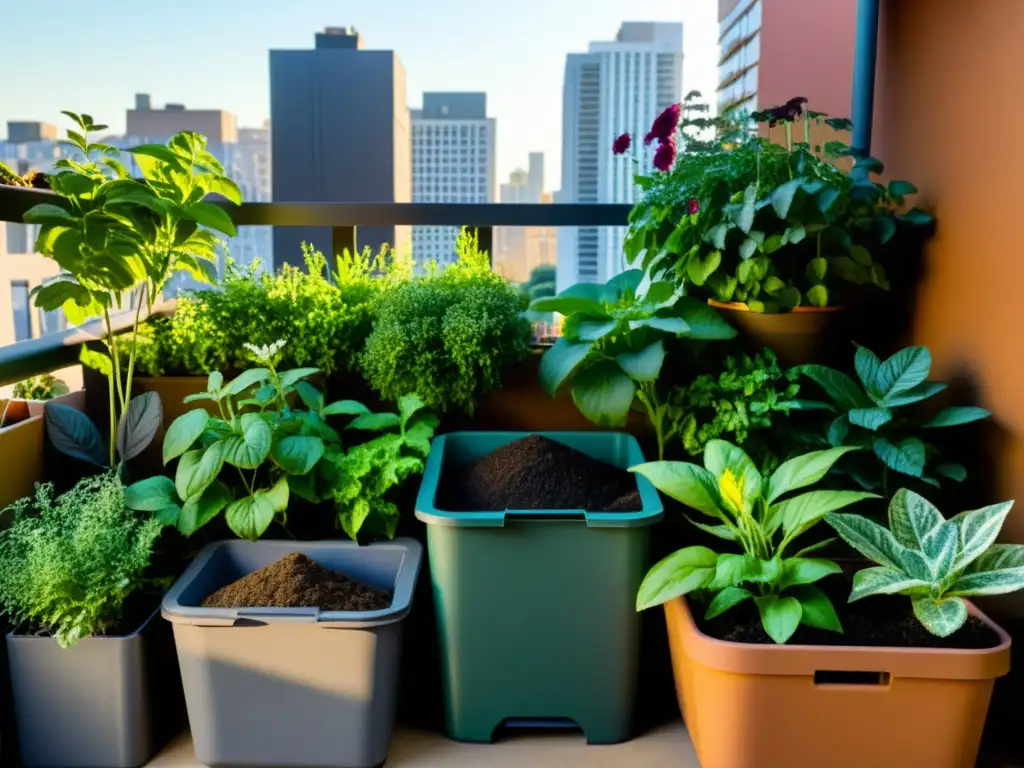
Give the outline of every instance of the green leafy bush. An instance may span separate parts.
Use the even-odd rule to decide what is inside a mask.
[[[877,566],[861,570],[855,574],[849,602],[875,595],[901,594],[911,598],[914,613],[924,627],[934,635],[946,637],[962,627],[969,615],[964,597],[1007,594],[1024,588],[1024,545],[996,544],[996,539],[1014,501],[1009,501],[962,513],[948,520],[927,499],[902,488],[893,497],[889,506],[889,529],[856,514],[827,514],[825,520],[844,540]]]
[[[671,389],[669,396],[669,415],[672,421],[671,432],[680,435],[685,450],[691,455],[701,454],[709,440],[721,438],[742,446],[754,431],[771,428],[775,414],[788,415],[800,388],[797,382],[799,375],[795,370],[782,370],[773,351],[766,349],[752,357],[742,353],[726,355],[721,371],[716,374],[700,374],[689,384]]]
[[[114,472],[82,479],[72,490],[54,499],[52,485],[37,484],[34,497],[23,499],[6,509],[4,515],[14,515],[9,528],[0,533],[0,604],[14,622],[49,630],[63,648],[74,645],[79,639],[117,627],[125,599],[144,584],[142,578],[161,528],[157,519],[144,519],[124,506],[124,488]]]
[[[398,284],[380,295],[373,309],[374,322],[362,359],[362,370],[369,384],[384,397],[394,401],[407,392],[416,392],[430,409],[473,414],[482,397],[501,385],[503,369],[524,359],[530,352],[531,328],[522,314],[517,293],[503,278],[491,272],[486,256],[469,252],[441,273]]]
[[[69,388],[65,382],[49,374],[28,379],[14,385],[13,392],[13,398],[42,401],[49,400],[69,393]]]
[[[831,512],[876,495],[852,491],[811,491],[785,499],[784,495],[819,482],[839,458],[857,448],[837,448],[805,454],[782,463],[770,477],[763,478],[745,451],[724,441],[712,439],[705,447],[703,468],[689,463],[659,462],[646,463],[630,469],[647,478],[660,491],[712,519],[717,524],[692,523],[704,531],[739,546],[743,554],[718,554],[704,546],[691,546],[675,552],[651,567],[636,596],[639,611],[699,590],[709,601],[705,615],[709,620],[751,598],[756,604],[766,633],[777,643],[785,643],[801,624],[841,632],[841,624],[829,599],[814,583],[842,569],[831,560],[806,557],[833,540],[813,544],[786,557],[787,548]]]

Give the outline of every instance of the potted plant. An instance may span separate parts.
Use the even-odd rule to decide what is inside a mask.
[[[162,719],[174,722],[171,704],[176,675],[152,676],[147,661],[158,668],[175,665],[156,618],[160,594],[145,573],[162,526],[158,521],[126,509],[122,484],[114,471],[81,480],[74,489],[55,499],[52,486],[39,484],[33,497],[24,498],[4,511],[9,526],[0,533],[0,600],[15,629],[6,638],[22,761],[27,766],[141,766],[160,745],[154,738],[158,710]]]
[[[645,479],[634,480],[624,469],[643,459],[639,445],[633,436],[606,432],[580,433],[457,432],[435,437],[416,505],[416,517],[425,522],[441,654],[447,734],[461,741],[490,742],[501,724],[577,725],[590,743],[614,743],[630,738],[636,694],[640,625],[632,603],[647,563],[649,526],[663,516],[659,498]]]
[[[687,294],[701,297],[729,313],[731,321],[789,364],[810,362],[829,317],[868,287],[889,290],[882,249],[901,226],[923,227],[932,224],[932,218],[919,209],[901,212],[906,196],[917,191],[911,183],[895,180],[884,186],[869,177],[884,170],[875,158],[858,157],[851,172],[833,163],[855,152],[839,140],[811,146],[811,125],[823,123],[836,130],[849,130],[851,122],[804,109],[806,99],[799,97],[753,117],[770,125],[765,138],[726,118],[708,119],[695,91],[681,104],[672,106],[655,121],[646,142],[659,141],[654,175],[636,177],[645,197],[633,208],[624,247],[628,263],[640,265],[652,279],[667,277],[687,284]],[[770,129],[780,123],[783,143],[772,142]],[[709,129],[720,133],[717,140],[701,140]]]
[[[81,411],[85,411],[85,394],[83,390],[72,392],[64,381],[55,377],[51,374],[45,374],[40,376],[31,378],[15,384],[12,393],[14,399],[21,399],[26,401],[31,415],[42,415],[44,408],[47,404],[60,404],[67,405]]]

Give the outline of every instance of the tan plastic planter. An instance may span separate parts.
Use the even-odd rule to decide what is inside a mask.
[[[1010,669],[1010,636],[973,606],[970,611],[997,632],[1002,642],[992,649],[970,650],[756,645],[720,641],[703,634],[695,625],[684,598],[666,603],[665,609],[676,688],[683,715],[702,768],[793,768],[797,766],[826,766],[830,768],[966,768],[975,764],[994,682]]]
[[[787,313],[771,314],[751,312],[746,304],[737,302],[719,302],[709,299],[708,304],[719,310],[728,322],[757,343],[772,349],[783,364],[790,366],[815,362],[828,339],[828,332],[836,317],[843,311],[844,307],[798,307]]]
[[[14,401],[12,408],[19,407],[23,412],[16,418],[22,418],[19,422],[0,429],[0,497],[0,511],[16,500],[32,495],[35,483],[44,481],[44,455],[45,435],[43,415],[30,415],[30,409],[25,401]],[[0,398],[0,414],[4,411],[7,401]]]

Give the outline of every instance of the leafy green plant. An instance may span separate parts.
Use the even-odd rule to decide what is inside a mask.
[[[394,401],[407,392],[416,392],[432,410],[473,414],[482,397],[500,386],[504,369],[526,358],[530,353],[531,324],[522,316],[516,291],[502,277],[491,272],[487,258],[470,252],[467,257],[450,265],[442,272],[396,284],[379,296],[373,308],[373,329],[366,341],[361,368],[368,383],[386,399]]]
[[[821,307],[841,303],[863,285],[889,290],[887,273],[878,257],[899,226],[916,227],[931,225],[931,216],[916,208],[901,214],[906,196],[917,191],[908,181],[874,182],[869,175],[882,173],[882,163],[871,157],[858,158],[851,173],[834,164],[834,160],[854,154],[852,149],[838,140],[811,147],[811,124],[826,124],[835,130],[850,130],[850,121],[803,109],[806,99],[797,97],[785,105],[756,115],[757,121],[783,125],[784,143],[778,144],[751,131],[726,130],[715,140],[693,140],[684,133],[680,140],[687,150],[662,172],[636,178],[645,195],[632,211],[623,249],[629,263],[642,266],[652,280],[668,278],[688,284],[687,294],[716,300],[745,302],[752,312],[781,312],[806,304]],[[682,127],[722,127],[716,119],[699,118]],[[794,139],[794,129],[802,128],[803,140]],[[686,104],[700,95],[692,92]]]
[[[197,279],[209,282],[215,278],[216,247],[221,241],[210,229],[233,236],[236,228],[223,208],[203,200],[208,194],[219,194],[238,204],[242,199],[237,185],[226,176],[220,163],[205,149],[205,138],[195,133],[180,132],[165,145],[147,144],[130,149],[144,176],[134,179],[117,159],[118,148],[89,140],[90,133],[106,129],[87,115],[64,112],[80,129],[69,131],[66,143],[80,153],[80,159],[62,158],[56,162],[57,173],[49,177],[52,188],[62,199],[62,204],[40,203],[25,212],[24,221],[41,225],[34,250],[54,260],[63,271],[60,277],[34,289],[36,305],[48,312],[62,307],[71,324],[79,324],[91,317],[103,317],[105,332],[102,339],[108,355],[83,348],[82,362],[101,371],[108,377],[110,418],[108,464],[116,462],[117,435],[125,429],[134,400],[130,402],[140,316],[143,305],[150,307],[174,272],[185,270]],[[74,440],[54,442],[59,451],[73,443],[80,457],[96,458],[91,450],[81,451],[96,430],[82,432],[82,421],[68,412],[74,409],[58,409],[46,415],[55,433],[73,434]],[[122,366],[121,342],[112,330],[111,315],[130,294],[135,301],[135,320],[127,345],[127,366]]]
[[[680,435],[685,450],[691,455],[701,454],[709,440],[722,438],[742,447],[752,432],[770,428],[775,414],[788,415],[799,390],[798,373],[791,369],[783,371],[771,349],[764,349],[753,357],[740,353],[727,355],[718,374],[700,374],[685,386],[673,387],[668,394],[669,418],[673,420],[669,432]]]
[[[72,490],[54,499],[52,484],[37,484],[34,497],[25,498],[8,507],[3,514],[13,515],[8,528],[0,533],[0,604],[14,622],[50,632],[62,647],[70,647],[83,638],[117,628],[125,598],[146,584],[142,576],[150,561],[153,546],[162,529],[158,521],[141,517],[124,506],[124,489],[116,473],[110,472],[81,480]]]
[[[210,373],[206,391],[186,397],[185,402],[214,401],[219,417],[200,407],[179,417],[168,429],[163,446],[164,464],[178,458],[174,479],[162,475],[141,481],[127,488],[126,503],[130,508],[155,513],[157,519],[189,536],[223,512],[227,524],[237,536],[255,541],[276,520],[287,527],[287,510],[291,494],[315,503],[334,499],[337,489],[351,486],[339,433],[326,422],[331,416],[355,416],[348,428],[376,432],[399,426],[402,442],[389,457],[375,457],[375,462],[363,475],[382,470],[395,485],[415,469],[402,460],[401,448],[429,449],[429,438],[436,423],[427,417],[414,418],[413,399],[405,399],[403,415],[371,413],[363,404],[348,399],[325,404],[324,395],[305,379],[318,372],[314,367],[279,371],[276,365],[285,342],[279,341],[265,348],[249,347],[262,366],[249,369],[228,383],[219,372]],[[357,531],[370,512],[390,512],[381,501],[364,511],[357,499],[345,498],[339,505],[339,516],[347,531]],[[372,477],[384,493],[386,481]],[[306,408],[291,406],[299,398]],[[363,500],[368,503],[375,498],[367,494]]]
[[[65,382],[49,374],[28,379],[14,385],[13,392],[13,398],[41,401],[49,400],[69,393],[69,388]]]
[[[23,178],[6,164],[0,161],[0,185],[17,186],[29,186]]]
[[[942,462],[939,449],[919,436],[927,431],[961,425],[988,418],[991,414],[981,407],[948,407],[929,418],[917,418],[907,407],[927,400],[947,388],[946,384],[928,380],[932,362],[929,350],[922,346],[906,347],[883,362],[872,352],[861,345],[855,353],[856,381],[840,371],[821,365],[803,365],[794,369],[819,385],[829,398],[827,402],[801,400],[798,407],[830,410],[835,416],[824,433],[811,434],[810,438],[819,445],[851,445],[871,449],[876,460],[840,465],[865,489],[886,491],[890,471],[916,478],[939,488],[938,475],[961,483],[966,477],[967,471],[962,465]]]
[[[782,463],[769,478],[763,478],[745,451],[722,440],[708,441],[704,453],[704,467],[686,463],[660,461],[639,465],[630,470],[645,477],[660,491],[714,520],[714,526],[689,520],[700,529],[739,546],[742,552],[719,554],[704,546],[687,547],[668,556],[649,569],[636,597],[639,611],[700,590],[709,600],[704,617],[711,619],[752,598],[756,604],[766,633],[777,643],[785,643],[801,624],[841,632],[841,625],[830,600],[814,583],[841,570],[834,561],[806,556],[834,540],[821,541],[787,556],[788,547],[829,513],[877,495],[854,491],[811,491],[784,499],[787,494],[819,482],[838,459],[857,448],[837,448],[805,454]]]
[[[659,391],[658,380],[667,354],[666,341],[679,337],[697,340],[719,340],[733,338],[737,333],[717,312],[704,303],[682,296],[670,282],[654,282],[641,291],[643,273],[639,270],[626,270],[604,284],[581,283],[570,287],[555,297],[537,299],[530,305],[533,312],[557,312],[565,316],[561,338],[543,355],[540,368],[541,384],[553,397],[563,384],[569,383],[574,401],[582,414],[596,424],[608,427],[624,426],[635,399],[645,412],[655,430],[660,458],[664,457],[664,447],[679,425],[669,418],[669,406]]]
[[[1014,502],[1009,501],[962,513],[948,520],[926,499],[906,489],[899,489],[889,503],[889,529],[862,516],[829,513],[824,519],[844,540],[877,566],[861,570],[855,574],[849,603],[869,596],[898,594],[910,597],[914,614],[928,631],[940,637],[949,636],[964,625],[968,616],[966,597],[1007,594],[1024,588],[1024,545],[996,544],[996,538]]]

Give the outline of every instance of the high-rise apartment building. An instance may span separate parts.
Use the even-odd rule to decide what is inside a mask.
[[[329,28],[317,36],[313,50],[275,50],[270,52],[271,142],[273,201],[278,202],[409,202],[411,198],[411,141],[405,69],[393,51],[364,49],[359,33],[351,28]],[[274,234],[275,262],[302,264],[301,241],[307,241],[329,255],[332,249],[330,227],[275,227]],[[357,232],[358,245],[377,249],[384,242],[401,251],[409,249],[409,227],[360,227]]]
[[[810,109],[842,117],[849,116],[856,21],[856,0],[719,0],[719,62],[717,102],[719,115],[732,108],[752,112],[781,104],[796,96],[808,97]]]
[[[683,25],[679,23],[625,22],[613,41],[591,43],[588,53],[569,54],[566,64],[563,99],[562,187],[558,200],[573,203],[633,203],[640,193],[632,181],[636,170],[632,157],[639,159],[643,168],[649,168],[653,153],[644,149],[641,142],[634,142],[635,153],[613,156],[611,149],[614,138],[622,133],[644,137],[657,114],[682,97]],[[577,282],[602,282],[626,268],[621,250],[625,228],[563,228],[558,239],[557,287],[559,291]]]
[[[526,282],[534,268],[541,265],[554,265],[557,261],[557,227],[500,227],[495,229],[494,237],[495,251],[493,261],[494,270],[514,282]],[[544,153],[534,152],[529,155],[528,169],[516,169],[510,175],[508,183],[501,184],[499,197],[500,203],[516,203],[533,204],[550,203],[553,197],[544,191]]]
[[[169,137],[179,132],[190,131],[203,134],[210,145],[238,143],[238,131],[235,115],[223,110],[203,110],[189,109],[183,104],[168,103],[161,109],[153,108],[150,94],[139,93],[135,97],[135,108],[126,110],[126,137]]]
[[[487,116],[486,93],[451,93],[429,92],[423,94],[423,109],[411,110],[413,172],[412,177],[412,201],[426,203],[494,203],[496,151],[496,120]],[[442,268],[454,260],[458,227],[414,227],[413,232],[413,256],[418,269],[434,260]]]

